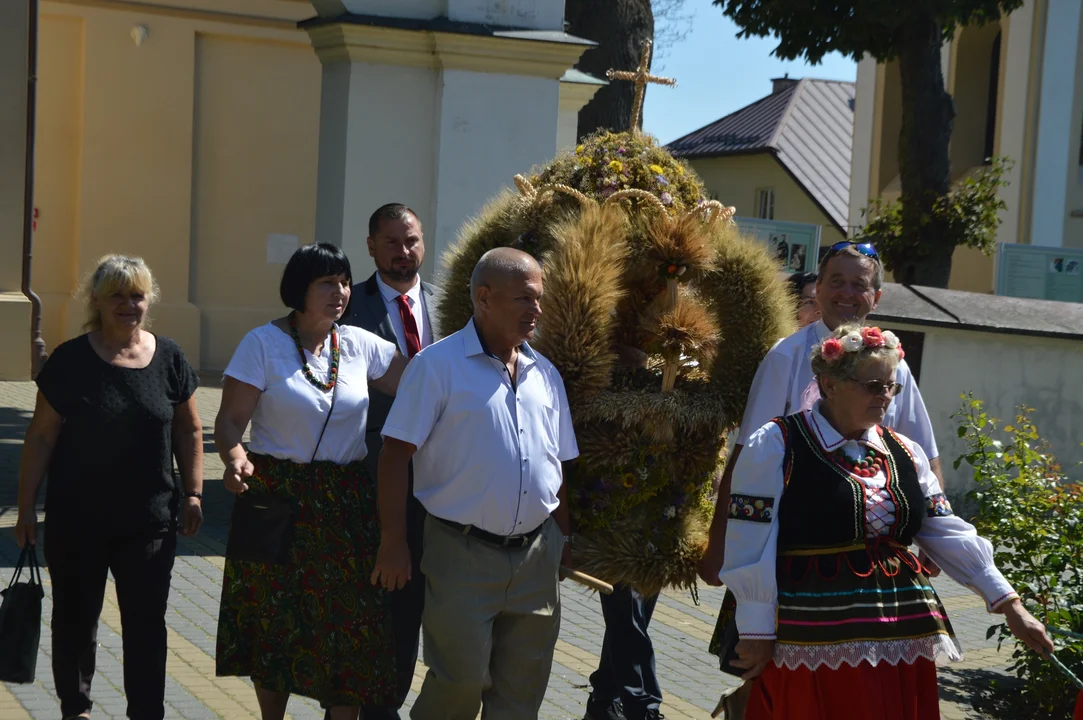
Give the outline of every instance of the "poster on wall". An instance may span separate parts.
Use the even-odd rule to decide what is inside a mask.
[[[735,217],[734,220],[741,232],[765,244],[775,256],[783,270],[790,272],[814,272],[817,268],[818,263],[821,229],[819,225],[740,217]]]
[[[996,294],[1006,296],[1083,303],[1083,250],[1066,248],[1003,243],[998,248]]]

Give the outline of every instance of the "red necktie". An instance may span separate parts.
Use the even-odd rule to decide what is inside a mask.
[[[417,325],[407,295],[400,295],[396,299],[398,305],[404,331],[408,354],[408,358],[411,358],[419,352],[421,348],[421,343]]]

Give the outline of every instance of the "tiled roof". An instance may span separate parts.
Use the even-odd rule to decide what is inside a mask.
[[[855,88],[853,82],[801,79],[758,101],[670,143],[667,147],[675,156],[690,159],[770,151],[822,209],[840,230],[845,233],[848,221],[850,168]]]

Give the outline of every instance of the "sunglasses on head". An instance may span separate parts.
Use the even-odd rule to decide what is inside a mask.
[[[865,391],[874,396],[880,396],[886,391],[890,397],[894,397],[900,393],[903,386],[896,382],[885,382],[876,380],[862,381],[853,381],[863,387]]]
[[[853,241],[841,241],[830,246],[824,257],[826,259],[846,248],[851,247],[861,254],[872,259],[879,261],[879,257],[878,253],[871,243],[866,242],[862,243],[858,243]]]

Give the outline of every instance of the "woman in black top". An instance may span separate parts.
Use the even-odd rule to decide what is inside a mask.
[[[194,400],[197,378],[178,345],[143,329],[145,315],[158,292],[149,269],[141,259],[107,255],[90,278],[85,293],[90,313],[88,332],[57,347],[35,380],[39,389],[21,460],[16,535],[20,547],[37,541],[36,500],[41,483],[47,474],[44,552],[53,588],[52,667],[63,718],[89,717],[92,704],[89,695],[95,664],[96,635],[109,571],[113,573],[123,628],[124,682],[128,702],[127,715],[134,720],[163,719],[166,666],[166,606],[176,546],[176,531],[193,536],[202,524],[202,428]],[[172,470],[175,456],[184,487],[179,485]]]

